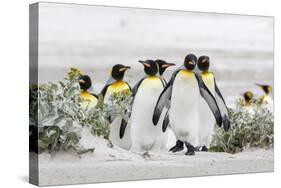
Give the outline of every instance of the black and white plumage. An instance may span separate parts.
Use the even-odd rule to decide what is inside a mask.
[[[199,101],[202,96],[207,102],[215,117],[218,124],[221,125],[222,123],[222,118],[218,106],[214,97],[207,87],[205,85],[200,76],[194,73],[193,70],[196,66],[197,58],[192,54],[188,54],[185,59],[184,66],[175,71],[167,85],[161,94],[159,98],[153,114],[153,124],[157,125],[161,115],[164,107],[168,107],[169,111],[169,122],[179,142],[173,147],[173,151],[178,151],[183,149],[183,144],[185,144],[188,150],[186,153],[188,155],[193,155],[195,150],[194,146],[198,145],[199,116],[198,109],[199,111]]]
[[[143,64],[146,76],[139,80],[133,89],[133,101],[131,113],[131,127],[132,145],[131,150],[137,152],[147,152],[155,149],[159,146],[158,142],[162,139],[157,139],[163,135],[161,128],[153,126],[152,119],[153,110],[156,104],[158,98],[164,87],[163,82],[159,76],[157,76],[159,66],[152,60],[147,60],[145,61],[138,61]]]
[[[230,125],[227,108],[223,97],[216,83],[215,78],[213,73],[209,71],[210,62],[208,56],[200,56],[197,64],[198,68],[201,72],[199,73],[202,81],[204,84],[215,98],[216,101],[222,118],[222,124],[224,128],[226,131],[229,129]],[[199,133],[198,135],[199,139],[199,143],[198,147],[197,147],[199,151],[208,151],[213,133],[214,133],[214,127],[216,123],[216,119],[215,119],[212,111],[204,99],[200,99],[199,112],[200,116]],[[221,123],[217,125],[221,126]]]
[[[109,103],[110,96],[114,93],[122,92],[126,90],[131,91],[131,88],[128,83],[123,80],[126,70],[130,69],[130,67],[129,66],[125,66],[121,64],[117,64],[113,66],[113,67],[110,74],[110,78],[105,85],[101,92],[101,96],[102,95],[104,99],[104,103]],[[112,143],[116,145],[125,149],[129,150],[131,146],[130,126],[126,127],[122,127],[122,124],[123,118],[118,116],[116,117],[112,117],[109,119],[110,123],[110,131],[109,138]]]

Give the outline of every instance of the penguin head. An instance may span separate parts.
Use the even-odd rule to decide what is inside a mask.
[[[156,62],[154,63],[157,63],[159,68],[159,75],[162,76],[165,71],[168,67],[176,65],[173,63],[167,63],[166,61],[159,59],[158,59],[154,61]]]
[[[78,79],[81,90],[85,90],[85,91],[89,89],[91,87],[92,83],[91,78],[87,75],[83,75],[78,78]]]
[[[124,75],[126,70],[131,68],[129,66],[125,66],[121,64],[117,64],[115,65],[114,65],[111,71],[111,74],[112,78],[116,80],[116,81],[120,81],[123,80]]]
[[[253,99],[254,96],[252,92],[250,91],[246,91],[243,95],[244,99],[246,103],[250,103]]]
[[[198,60],[198,61],[197,65],[200,71],[204,72],[209,70],[210,62],[209,57],[207,56],[200,56]]]
[[[153,76],[157,74],[158,72],[158,65],[155,61],[151,60],[144,60],[146,61],[139,60],[140,63],[143,64],[145,73],[150,76]]]
[[[262,88],[262,89],[265,93],[266,94],[268,95],[269,94],[272,92],[272,87],[273,86],[269,85],[255,84],[258,86],[261,88]]]
[[[189,54],[185,57],[184,64],[184,65],[186,69],[191,71],[195,68],[197,61],[197,57],[193,54]]]

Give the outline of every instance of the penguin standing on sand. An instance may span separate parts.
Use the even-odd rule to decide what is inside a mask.
[[[202,80],[205,85],[215,98],[219,108],[221,114],[223,119],[223,126],[226,131],[229,129],[230,125],[227,108],[223,97],[216,83],[215,78],[213,73],[209,71],[210,64],[210,60],[208,56],[201,56],[198,60],[197,66],[200,71],[201,71],[200,75],[202,79]],[[199,144],[197,148],[195,148],[199,151],[208,151],[213,133],[214,133],[214,128],[216,121],[216,120],[211,110],[208,106],[207,102],[202,98],[200,98],[199,111],[200,122],[199,125]]]
[[[110,96],[114,93],[122,92],[127,90],[131,92],[131,89],[128,83],[124,81],[123,80],[126,70],[130,69],[130,67],[129,66],[125,66],[121,64],[117,64],[113,66],[113,67],[110,74],[111,77],[106,84],[102,90],[101,93],[104,99],[104,103],[108,103],[109,101]],[[124,149],[125,149],[129,150],[131,146],[130,125],[127,128],[125,133],[125,128],[122,128],[121,123],[123,119],[122,117],[116,116],[118,117],[114,117],[110,118],[110,133],[109,138],[112,143]]]
[[[168,108],[167,107],[164,111],[163,109],[163,118],[159,120],[160,125],[162,122],[162,131],[164,134],[159,137],[159,141],[157,141],[158,144],[159,145],[154,148],[166,150],[168,145],[169,146],[172,144],[170,143],[174,143],[176,139],[175,138],[174,134],[170,127],[168,125],[169,123],[167,117],[166,119],[164,118],[169,116]],[[163,82],[164,88],[167,84],[167,82],[163,76],[163,75],[167,68],[168,68],[176,65],[173,63],[167,63],[166,61],[159,59],[158,59],[154,61],[158,64],[159,70],[159,75],[161,79]]]
[[[258,86],[263,90],[265,94],[264,95],[260,97],[260,100],[263,106],[263,107],[267,108],[270,112],[273,112],[273,100],[271,96],[270,96],[272,92],[273,88],[272,90],[272,86],[268,85],[256,84]]]
[[[185,57],[184,65],[174,72],[170,80],[161,94],[158,100],[154,110],[153,117],[153,124],[157,125],[163,110],[165,106],[169,108],[169,123],[178,141],[175,146],[170,150],[174,152],[182,150],[184,147],[184,143],[187,149],[186,155],[195,155],[195,148],[198,144],[199,118],[199,103],[201,96],[207,101],[209,106],[212,110],[216,119],[218,124],[221,125],[222,123],[222,118],[218,106],[214,97],[208,89],[204,84],[200,77],[193,72],[196,65],[197,60],[196,55],[190,54]]]
[[[78,80],[80,87],[81,91],[80,92],[80,96],[83,100],[80,104],[82,108],[86,109],[87,108],[92,108],[96,106],[98,99],[97,95],[94,94],[87,91],[91,88],[92,84],[91,78],[87,75],[83,75],[79,77]]]
[[[139,61],[144,67],[144,71],[146,76],[139,80],[133,89],[133,97],[134,97],[132,106],[131,119],[131,129],[132,145],[131,150],[135,152],[140,152],[149,155],[148,152],[153,150],[159,140],[159,136],[163,135],[161,128],[154,126],[152,122],[152,117],[154,108],[156,104],[158,98],[162,91],[164,87],[163,82],[157,74],[159,69],[158,65],[155,61],[151,60],[144,61]]]

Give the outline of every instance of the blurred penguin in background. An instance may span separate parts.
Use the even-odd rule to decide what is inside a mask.
[[[273,89],[271,85],[269,85],[255,84],[258,86],[264,91],[264,95],[261,96],[260,99],[259,99],[262,104],[262,106],[266,108],[271,112],[273,112],[273,100],[271,94],[272,96],[272,91]]]
[[[131,94],[131,88],[128,83],[123,80],[125,73],[131,67],[120,64],[117,64],[112,67],[110,74],[110,78],[105,85],[101,92],[101,96],[102,95],[104,99],[104,103],[109,103],[110,97],[111,95],[115,93],[119,93],[125,91],[129,91]],[[109,139],[113,144],[118,146],[124,149],[129,150],[131,146],[131,142],[130,129],[129,123],[127,128],[123,126],[125,124],[121,123],[124,121],[122,117],[116,116],[118,117],[111,117],[109,121],[110,121],[110,130]]]
[[[89,92],[88,90],[91,88],[92,84],[91,78],[87,75],[83,75],[78,78],[78,79],[80,87],[80,96],[83,100],[80,104],[83,109],[92,108],[94,108],[96,106],[98,99],[97,95],[94,94]]]
[[[250,114],[253,115],[254,113],[253,105],[255,101],[254,96],[254,94],[250,91],[246,91],[243,95],[243,103],[240,105],[243,107],[242,110],[245,111]]]

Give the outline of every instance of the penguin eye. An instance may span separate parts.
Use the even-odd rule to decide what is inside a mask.
[[[187,62],[191,65],[194,63],[191,61]]]
[[[143,63],[145,67],[149,67],[150,69],[151,65],[147,63]]]

